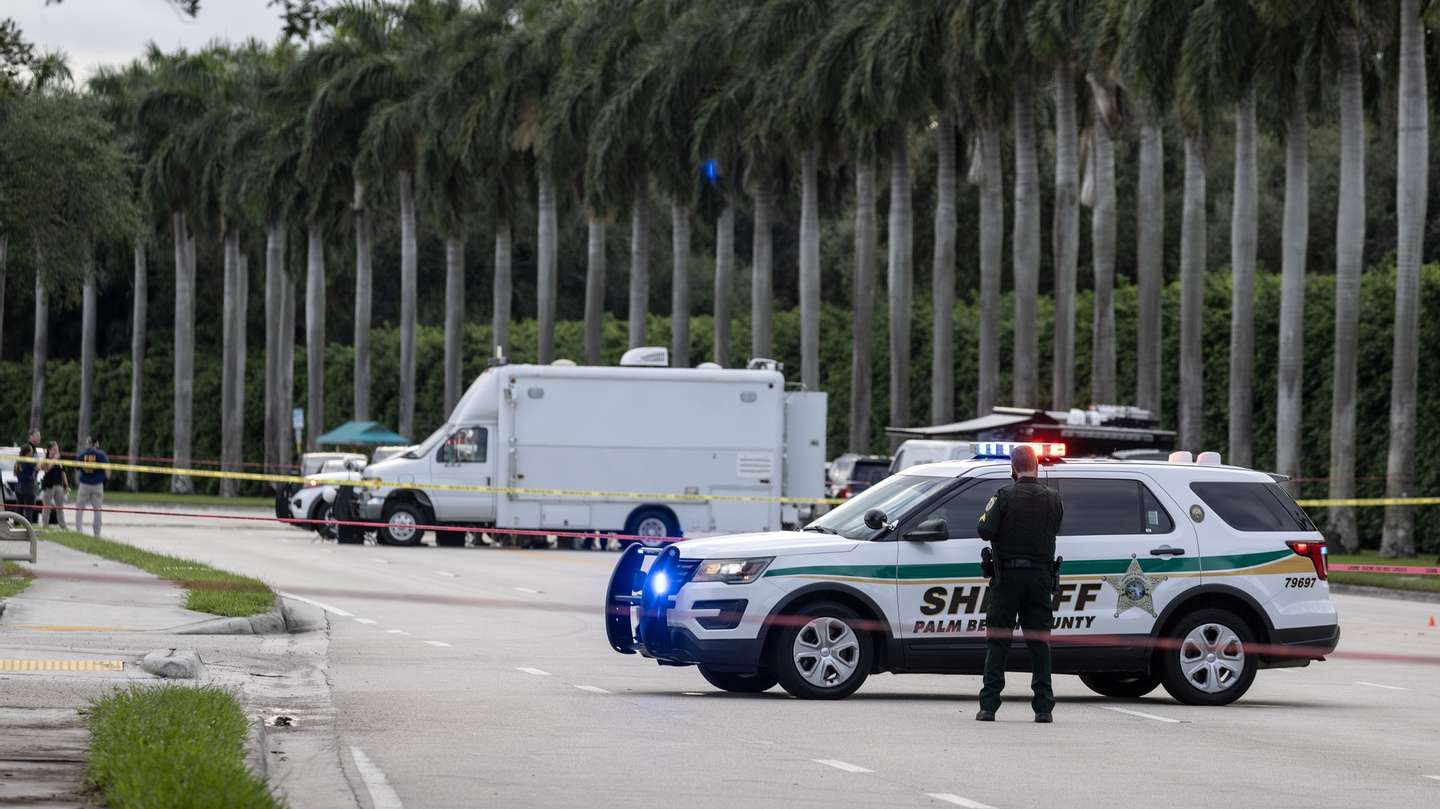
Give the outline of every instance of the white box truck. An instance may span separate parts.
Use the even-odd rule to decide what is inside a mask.
[[[437,532],[437,545],[463,545],[465,531],[478,529],[505,537],[508,531],[593,531],[648,537],[656,544],[681,536],[778,530],[808,517],[811,505],[783,502],[777,498],[818,499],[824,496],[826,437],[826,393],[788,390],[774,361],[753,361],[748,369],[549,365],[501,365],[487,369],[468,389],[444,425],[411,450],[367,467],[363,477],[380,485],[357,492],[359,517],[384,523],[379,540],[394,545],[418,545],[428,525],[454,526],[455,530]],[[517,491],[455,491],[447,486],[480,486]],[[679,500],[645,495],[683,496]]]

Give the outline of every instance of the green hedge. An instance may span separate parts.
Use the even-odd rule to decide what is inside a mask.
[[[1379,496],[1383,491],[1388,434],[1394,283],[1393,266],[1369,270],[1363,279],[1360,326],[1357,476],[1360,496]],[[1320,478],[1328,474],[1328,437],[1331,397],[1334,277],[1316,274],[1307,279],[1305,326],[1305,390],[1303,476]],[[1273,465],[1278,342],[1279,276],[1262,273],[1256,285],[1255,457],[1260,468]],[[1205,448],[1226,448],[1230,285],[1227,271],[1207,277],[1205,309]],[[830,393],[829,450],[832,456],[846,449],[851,340],[849,312],[830,306],[823,311],[821,327],[821,387]],[[152,345],[146,364],[144,455],[171,454],[172,364],[169,345]],[[113,452],[123,452],[128,437],[129,356],[102,357],[97,370],[95,425]],[[211,345],[196,353],[194,458],[219,457],[221,365],[218,351]],[[418,338],[417,432],[423,435],[443,420],[443,329],[425,325]],[[398,332],[382,327],[372,335],[372,415],[393,426],[397,414]],[[967,301],[956,304],[956,414],[960,418],[974,411],[978,307]],[[72,442],[78,400],[78,362],[67,360],[50,363],[50,405],[46,414],[47,433]],[[928,423],[931,310],[923,299],[917,304],[913,331],[911,423]],[[1136,310],[1135,288],[1124,283],[1115,291],[1120,400],[1133,401]],[[248,357],[245,450],[247,459],[263,458],[263,350],[256,327]],[[333,342],[327,349],[325,425],[347,420],[351,409],[351,346]],[[0,402],[0,438],[19,439],[28,419],[29,364],[0,362],[0,384],[19,393]],[[1164,421],[1172,425],[1178,391],[1178,284],[1170,284],[1164,292]],[[888,371],[886,318],[882,303],[874,330],[873,450],[884,451]],[[1416,458],[1432,458],[1440,451],[1440,386],[1421,384]],[[1092,298],[1088,291],[1078,296],[1076,361],[1077,405],[1088,403]],[[793,310],[776,312],[774,354],[798,377],[799,315]],[[489,324],[471,323],[466,330],[465,378],[478,375],[492,352]],[[557,355],[576,359],[583,355],[583,324],[568,320],[557,325]],[[533,360],[536,330],[533,320],[512,324],[513,361]],[[608,316],[604,332],[604,362],[615,363],[627,345],[625,323]],[[712,323],[708,315],[692,318],[692,363],[710,358]],[[1002,312],[1002,402],[1008,392],[1013,310],[1007,295]],[[1440,265],[1423,270],[1421,312],[1440,312]],[[742,364],[749,354],[749,316],[734,320],[730,366]],[[1426,548],[1440,545],[1440,509],[1421,510],[1418,539]],[[1416,494],[1440,494],[1440,464],[1417,463]],[[1052,303],[1042,298],[1037,309],[1042,355],[1049,355]],[[1421,351],[1420,380],[1440,379],[1440,351]],[[668,318],[651,316],[647,330],[649,343],[669,345]],[[1362,530],[1369,543],[1379,540],[1379,509],[1362,510]],[[304,405],[304,345],[297,346],[295,404]],[[1423,318],[1421,346],[1440,347],[1440,323]],[[1042,401],[1049,401],[1049,357],[1042,356]],[[1304,496],[1325,496],[1324,481],[1303,484]]]

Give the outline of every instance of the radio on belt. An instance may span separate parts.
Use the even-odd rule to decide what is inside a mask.
[[[690,540],[662,550],[633,546],[618,561],[606,595],[606,633],[613,649],[671,666],[693,665],[718,690],[754,693],[779,685],[797,698],[832,699],[849,696],[874,672],[979,674],[983,669],[988,588],[975,524],[990,498],[1011,480],[1008,458],[1016,443],[979,442],[980,457],[911,466],[888,477],[800,529]],[[1063,444],[1037,446],[1050,463],[1041,466],[1040,481],[1059,490],[1066,508],[1056,552],[1066,560],[1054,598],[1053,661],[1055,673],[1078,675],[1089,688],[1105,697],[1134,698],[1161,687],[1182,703],[1219,706],[1242,698],[1261,669],[1304,666],[1323,659],[1338,644],[1339,628],[1328,590],[1324,539],[1303,511],[1267,473],[1222,464],[1212,453],[1161,461],[1067,458]]]

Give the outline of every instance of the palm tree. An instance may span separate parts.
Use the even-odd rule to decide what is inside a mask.
[[[1256,92],[1253,84],[1242,96],[1235,109],[1235,135],[1234,188],[1232,200],[1231,247],[1232,292],[1229,372],[1229,393],[1228,458],[1230,463],[1241,466],[1251,466],[1251,444],[1253,428],[1254,324],[1253,312],[1256,255],[1258,247],[1258,180],[1256,138]]]
[[[1395,314],[1390,406],[1390,436],[1387,466],[1386,497],[1409,496],[1413,484],[1419,337],[1419,270],[1427,202],[1428,106],[1424,44],[1425,33],[1420,14],[1420,0],[1400,0],[1399,71],[1397,145],[1397,239]],[[1414,516],[1410,506],[1385,506],[1381,553],[1389,558],[1415,555]]]
[[[1093,185],[1092,218],[1092,258],[1094,278],[1094,304],[1092,328],[1092,366],[1091,403],[1114,403],[1117,398],[1114,291],[1117,220],[1113,130],[1119,120],[1115,96],[1118,89],[1092,71],[1087,76],[1093,100],[1091,134],[1090,171]]]

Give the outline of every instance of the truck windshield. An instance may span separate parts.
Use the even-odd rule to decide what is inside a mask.
[[[405,458],[417,459],[425,457],[434,447],[448,435],[450,430],[449,425],[443,425],[434,432],[419,444],[403,454]]]
[[[838,534],[854,540],[871,540],[880,532],[865,525],[864,516],[869,509],[876,508],[883,510],[891,521],[901,518],[916,504],[952,481],[950,478],[901,474],[884,479],[807,525],[806,529]]]

